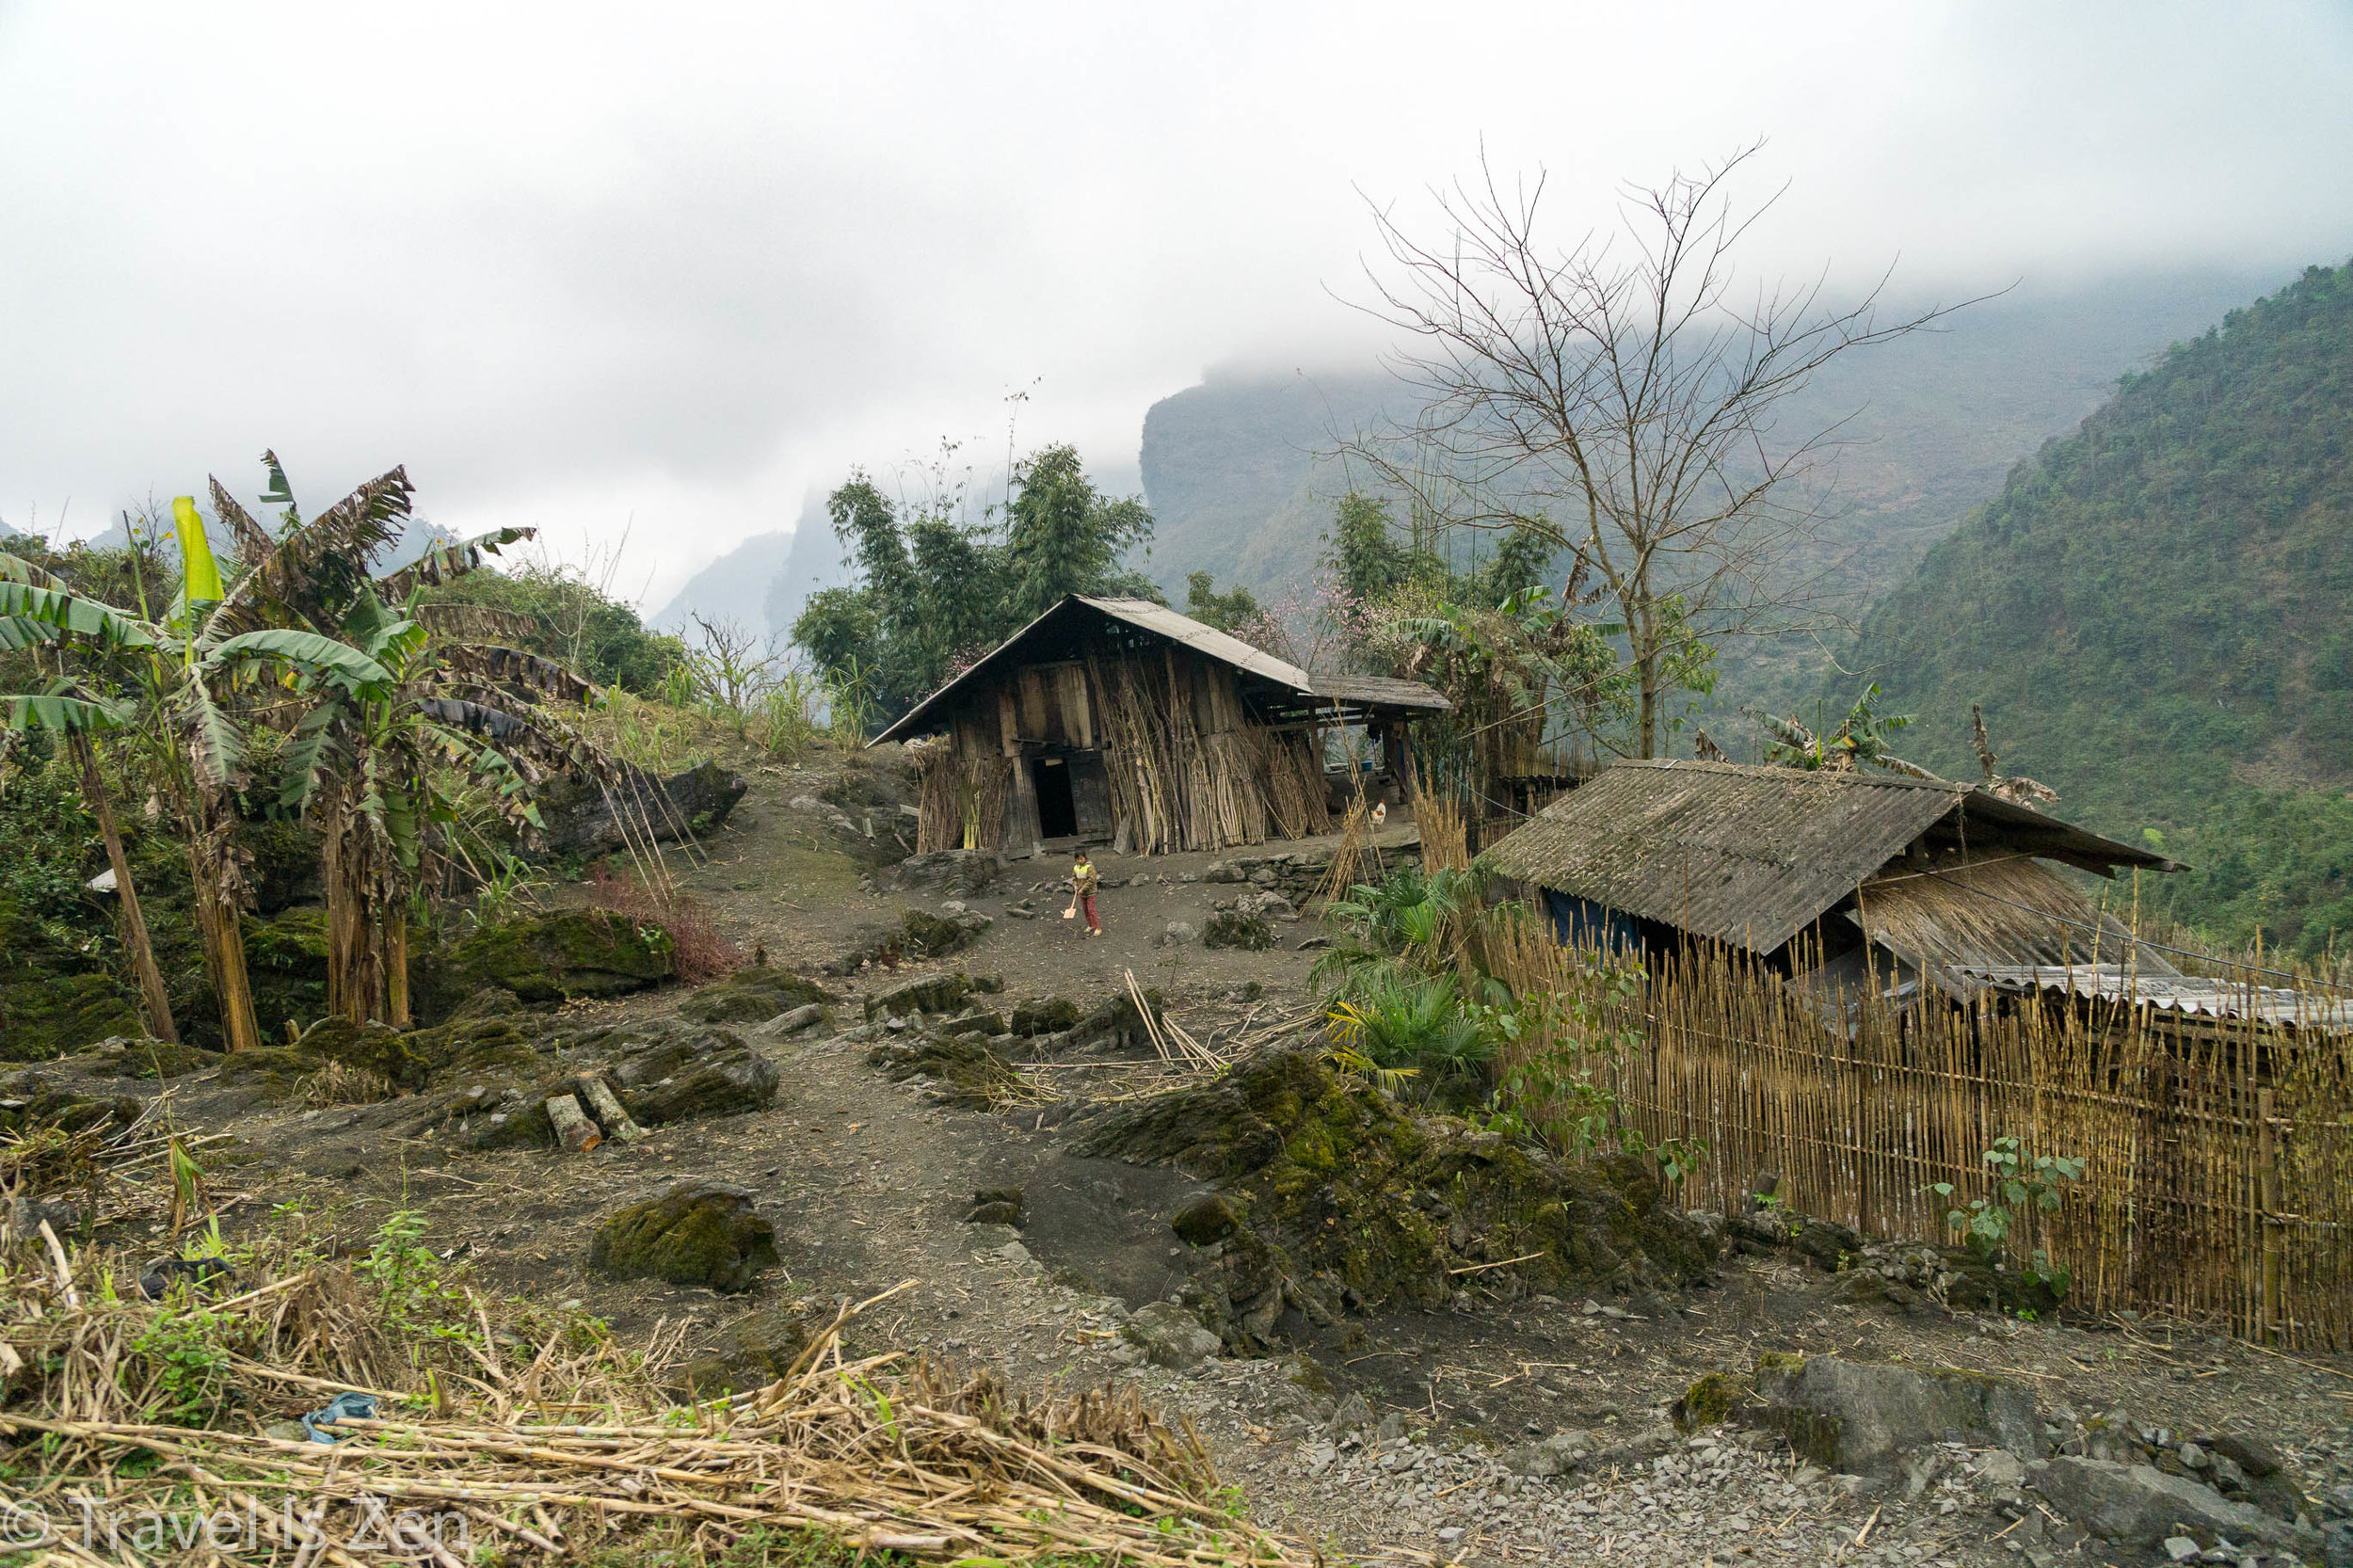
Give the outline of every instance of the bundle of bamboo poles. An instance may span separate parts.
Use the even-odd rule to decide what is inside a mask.
[[[1449,796],[1417,793],[1412,800],[1412,809],[1418,833],[1422,864],[1426,872],[1468,869],[1471,857],[1468,847],[1467,824],[1462,808]]]
[[[1256,774],[1260,781],[1267,815],[1285,837],[1296,839],[1321,835],[1332,830],[1321,767],[1316,760],[1317,742],[1312,729],[1289,731],[1257,730]]]
[[[1778,1173],[1784,1203],[1890,1240],[1954,1241],[1947,1210],[1993,1190],[1985,1156],[2000,1138],[2018,1137],[2028,1154],[2083,1160],[2086,1171],[2055,1213],[2018,1212],[2009,1255],[2023,1262],[2039,1248],[2071,1272],[2071,1309],[2166,1313],[2289,1344],[2353,1349],[2353,1034],[2062,997],[1954,1000],[1935,992],[1903,1000],[1868,986],[1830,995],[1792,984],[1753,955],[1710,948],[1651,957],[1641,971],[1625,953],[1562,948],[1542,917],[1523,912],[1490,921],[1483,962],[1518,995],[1583,998],[1586,1015],[1513,1050],[1576,1052],[1614,1089],[1625,1119],[1650,1140],[1705,1140],[1707,1152],[1687,1182],[1682,1201],[1696,1208],[1737,1206],[1758,1171]],[[2315,993],[2298,1010],[2313,1018],[2341,999]],[[1956,1200],[1930,1190],[1949,1181]]]
[[[1212,727],[1205,731],[1197,716],[1193,665],[1179,665],[1173,650],[1159,656],[1090,660],[1088,673],[1092,706],[1111,783],[1114,815],[1131,824],[1134,848],[1143,855],[1216,849],[1265,840],[1269,810],[1261,789],[1262,757],[1226,673],[1220,668],[1201,677],[1203,696],[1212,712]]]

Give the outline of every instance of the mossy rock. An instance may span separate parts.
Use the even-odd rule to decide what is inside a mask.
[[[1749,1382],[1727,1372],[1708,1372],[1691,1384],[1670,1410],[1671,1418],[1677,1431],[1687,1436],[1707,1427],[1718,1425],[1729,1417],[1753,1392]]]
[[[879,1016],[918,1015],[929,1013],[948,1014],[958,1011],[974,988],[969,979],[962,974],[944,974],[913,980],[868,998],[864,1004],[864,1016],[870,1020]]]
[[[1563,1292],[1572,1288],[1659,1288],[1703,1278],[1715,1255],[1706,1235],[1670,1205],[1652,1169],[1632,1159],[1575,1167],[1451,1117],[1411,1112],[1366,1084],[1342,1079],[1312,1053],[1299,1050],[1254,1060],[1213,1082],[1110,1111],[1074,1140],[1072,1153],[1175,1166],[1201,1179],[1218,1181],[1246,1227],[1272,1250],[1276,1272],[1296,1282],[1321,1278],[1344,1304],[1438,1305],[1453,1294],[1458,1271],[1481,1265],[1480,1284],[1486,1288]]]
[[[1271,949],[1277,943],[1273,928],[1263,916],[1235,910],[1214,913],[1202,926],[1201,940],[1206,948],[1258,952]]]
[[[615,1277],[658,1277],[674,1284],[734,1292],[747,1288],[760,1270],[780,1263],[772,1224],[757,1213],[748,1189],[715,1181],[696,1180],[684,1183],[669,1194],[617,1210],[604,1219],[591,1246],[590,1265]]]
[[[647,1126],[765,1110],[775,1101],[780,1080],[776,1064],[732,1031],[712,1028],[673,1032],[626,1058],[615,1069],[621,1102],[632,1119]]]
[[[419,990],[421,1012],[440,1018],[460,1000],[488,985],[503,988],[531,1006],[608,998],[643,990],[673,977],[674,945],[666,931],[604,910],[568,910],[529,917],[479,929],[425,968]]]
[[[354,1023],[338,1016],[322,1019],[307,1028],[294,1044],[294,1051],[319,1066],[330,1061],[376,1075],[395,1085],[412,1090],[422,1088],[429,1078],[429,1067],[414,1056],[408,1044],[413,1037],[376,1020]]]
[[[900,935],[902,949],[907,957],[937,959],[964,950],[994,925],[988,917],[968,913],[952,918],[936,916],[919,909],[908,909],[903,918]]]
[[[111,1037],[145,1033],[136,994],[109,974],[91,972],[24,980],[0,986],[0,1062],[44,1062]]]
[[[933,1103],[967,1109],[987,1109],[1019,1084],[1015,1069],[974,1036],[925,1033],[883,1042],[871,1049],[866,1061],[894,1081],[904,1081],[920,1077],[934,1080]]]
[[[698,989],[679,1005],[680,1016],[700,1023],[760,1023],[803,1004],[831,1004],[839,1000],[815,984],[786,970],[763,968],[743,970],[725,981]]]
[[[1171,1227],[1181,1240],[1193,1246],[1206,1246],[1225,1240],[1235,1232],[1240,1223],[1231,1207],[1222,1196],[1212,1193],[1204,1196],[1188,1205],[1172,1217]]]
[[[1011,1032],[1026,1037],[1068,1031],[1079,1022],[1081,1015],[1076,1003],[1058,996],[1021,1002],[1014,1009],[1010,1021]]]
[[[92,1071],[121,1077],[150,1080],[168,1080],[220,1066],[227,1061],[224,1054],[184,1043],[166,1043],[150,1039],[126,1037],[100,1043]]]
[[[21,1072],[0,1079],[0,1132],[22,1134],[38,1128],[55,1127],[72,1134],[104,1125],[130,1126],[145,1109],[139,1100],[127,1096],[97,1096],[79,1095],[55,1088],[49,1080],[38,1073]]]
[[[282,1039],[289,1021],[299,1028],[327,1016],[329,947],[324,910],[295,907],[266,919],[245,919],[242,928],[257,1025],[264,1038]]]

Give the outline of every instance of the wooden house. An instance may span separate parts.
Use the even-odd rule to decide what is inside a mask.
[[[1391,769],[1410,754],[1412,718],[1449,708],[1441,695],[1417,682],[1371,677],[1319,677],[1147,600],[1068,596],[909,712],[876,739],[907,742],[924,778],[917,849],[990,848],[1009,856],[1033,856],[1048,845],[1100,840],[1141,854],[1208,850],[1328,832],[1333,825],[1321,733],[1332,726],[1361,725],[1378,739]]]
[[[1558,801],[1485,854],[1497,872],[1538,888],[1562,941],[1652,949],[1702,941],[1753,953],[1798,984],[1830,991],[1914,992],[1922,984],[1960,998],[2010,984],[2019,972],[2094,965],[2178,979],[2163,952],[2133,936],[2052,868],[2063,865],[2110,877],[2120,870],[2173,871],[2176,864],[2148,848],[2115,841],[1962,783],[1869,772],[1838,772],[1662,760],[1620,761]]]

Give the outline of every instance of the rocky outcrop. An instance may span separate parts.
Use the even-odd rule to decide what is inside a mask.
[[[1462,1272],[1477,1269],[1482,1288],[1509,1294],[1593,1287],[1631,1290],[1665,1288],[1703,1276],[1715,1254],[1705,1234],[1668,1204],[1653,1165],[1632,1160],[1577,1168],[1451,1117],[1414,1113],[1368,1084],[1343,1080],[1311,1053],[1289,1051],[1257,1059],[1209,1083],[1098,1112],[1075,1128],[1072,1153],[1173,1165],[1201,1180],[1218,1182],[1236,1229],[1194,1251],[1194,1284],[1185,1299],[1238,1352],[1266,1345],[1285,1312],[1333,1321],[1343,1311],[1391,1304],[1434,1306],[1452,1297]],[[1203,1236],[1218,1228],[1206,1214],[1188,1219]]]
[[[1762,1360],[1755,1374],[1756,1421],[1785,1435],[1799,1454],[1834,1472],[1872,1476],[1899,1474],[1906,1455],[1929,1444],[1964,1443],[1977,1448],[1999,1448],[2025,1461],[2040,1459],[2043,1450],[2041,1424],[2031,1391],[1978,1373],[1945,1368],[1927,1369],[1852,1362],[1831,1356],[1768,1356]]]
[[[680,1016],[700,1023],[760,1023],[804,1005],[830,1005],[840,1000],[816,984],[781,968],[757,968],[739,971],[729,979],[697,989],[678,1007]]]
[[[649,824],[657,840],[672,840],[686,833],[700,835],[723,822],[747,790],[746,780],[712,760],[663,779],[626,763],[626,787],[606,790],[584,780],[562,783],[542,792],[539,802],[546,849],[559,856],[590,856],[622,849],[625,840],[614,808],[627,815],[632,835],[641,835]]]
[[[657,925],[638,922],[608,910],[560,910],[479,928],[452,949],[416,967],[411,984],[421,1016],[440,1019],[465,998],[488,986],[506,990],[525,1004],[552,1004],[569,1000],[607,999],[660,984],[674,974],[672,938]]]
[[[590,1249],[590,1266],[616,1277],[659,1277],[670,1283],[733,1292],[746,1289],[759,1271],[779,1263],[772,1224],[757,1213],[748,1189],[715,1181],[691,1179],[663,1196],[616,1210],[603,1220]]]
[[[1019,1084],[1018,1075],[982,1037],[968,1034],[952,1035],[918,1026],[886,1037],[869,1050],[866,1062],[893,1081],[926,1080],[931,1103],[973,1110],[986,1109],[1001,1100]]]
[[[2318,1530],[2224,1498],[2218,1492],[2185,1477],[2168,1475],[2150,1465],[2063,1456],[2028,1465],[2025,1482],[2057,1511],[2078,1521],[2091,1533],[2128,1548],[2153,1550],[2171,1538],[2189,1538],[2203,1551],[2224,1539],[2242,1548],[2251,1544],[2317,1559],[2323,1543]]]

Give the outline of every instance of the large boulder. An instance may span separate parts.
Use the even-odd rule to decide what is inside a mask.
[[[2082,1524],[2089,1532],[2132,1549],[2153,1550],[2169,1537],[2186,1534],[2207,1549],[2224,1537],[2242,1548],[2253,1544],[2309,1557],[2319,1555],[2323,1541],[2319,1531],[2233,1501],[2186,1477],[2169,1475],[2151,1465],[2062,1456],[2028,1465],[2025,1482],[2061,1512]]]
[[[1201,928],[1201,941],[1206,948],[1264,951],[1275,946],[1275,936],[1270,922],[1261,915],[1227,910],[1212,914]]]
[[[730,1293],[747,1288],[760,1270],[779,1263],[772,1224],[758,1214],[748,1189],[716,1181],[697,1179],[682,1182],[668,1194],[614,1211],[602,1221],[591,1247],[590,1265],[615,1277],[659,1277],[673,1284],[704,1287]]]
[[[1150,1302],[1120,1324],[1121,1336],[1141,1350],[1152,1364],[1175,1369],[1188,1368],[1219,1352],[1221,1337],[1205,1327],[1198,1319],[1177,1304],[1166,1302]]]
[[[711,1029],[671,1031],[651,1043],[618,1053],[611,1071],[619,1087],[619,1098],[631,1117],[645,1127],[763,1110],[775,1101],[780,1078],[775,1064],[731,1030]]]
[[[698,989],[680,1004],[679,1015],[693,1021],[707,1023],[761,1023],[802,1005],[831,1003],[838,1000],[816,984],[786,970],[766,968],[744,969],[724,981]]]
[[[560,856],[590,856],[620,850],[626,841],[614,809],[616,804],[638,832],[640,823],[650,825],[657,840],[675,840],[684,832],[701,834],[722,823],[748,789],[744,777],[712,760],[664,779],[630,765],[624,788],[605,789],[584,781],[557,784],[542,793],[539,806],[548,849]]]
[[[2031,1391],[1981,1374],[1951,1368],[1916,1369],[1906,1367],[1851,1362],[1830,1356],[1768,1356],[1759,1364],[1754,1384],[1761,1423],[1783,1432],[1800,1454],[1835,1472],[1882,1476],[1899,1472],[1905,1453],[1927,1445],[1952,1442],[2003,1448],[2023,1461],[2040,1459],[2042,1449],[2041,1424]]]
[[[486,987],[504,988],[528,1005],[612,998],[658,984],[674,975],[674,944],[665,931],[610,911],[588,909],[540,914],[480,928],[445,953],[422,967],[419,1010],[425,1016],[439,1018],[458,1001]]]

